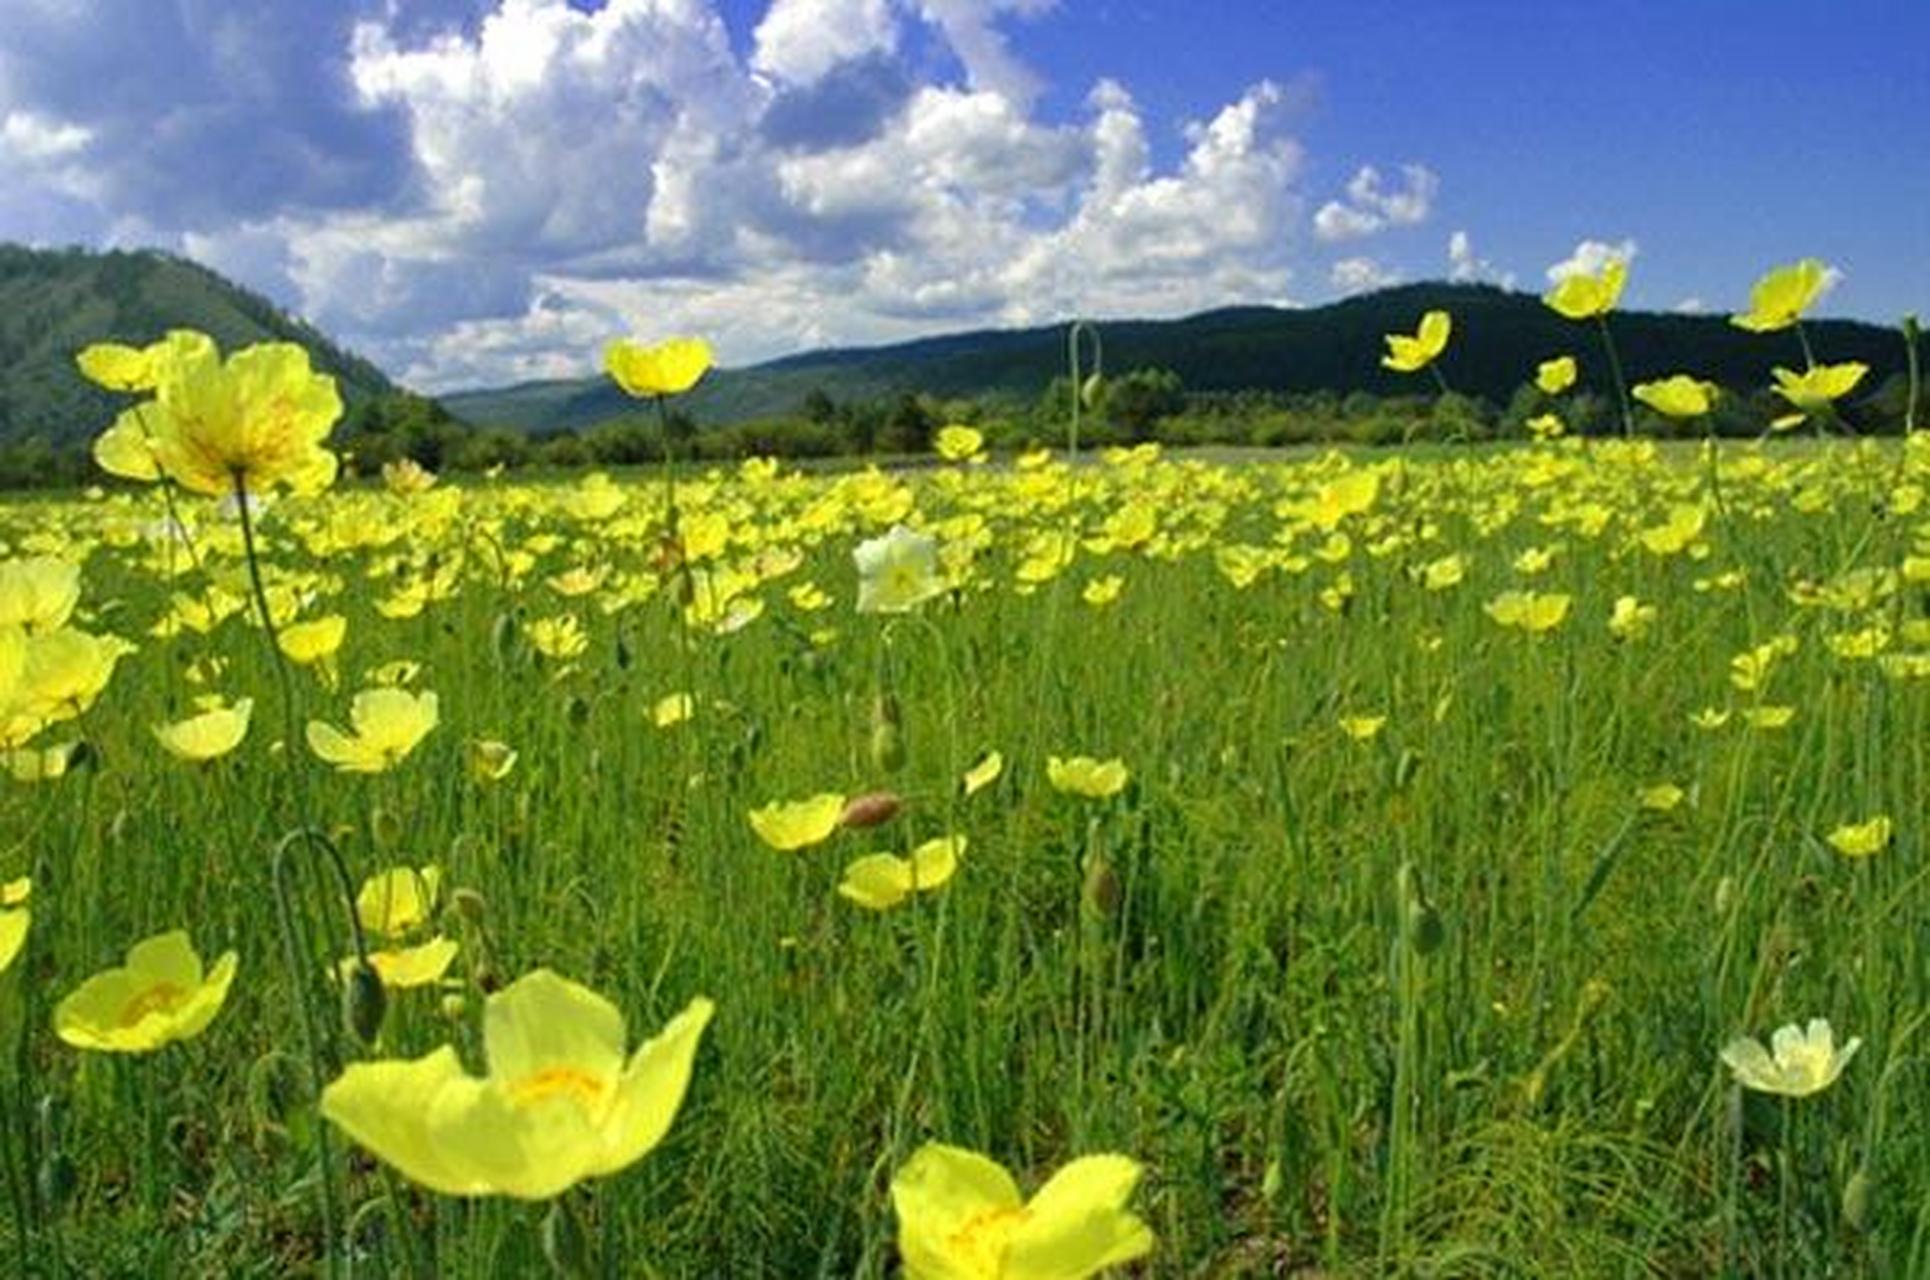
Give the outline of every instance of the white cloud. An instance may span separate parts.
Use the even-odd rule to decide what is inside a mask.
[[[1498,285],[1503,288],[1512,288],[1516,282],[1515,273],[1499,270],[1487,259],[1478,256],[1474,249],[1471,237],[1466,230],[1456,230],[1450,236],[1448,244],[1449,280],[1460,282],[1484,282]]]
[[[1699,296],[1690,296],[1680,300],[1671,308],[1677,314],[1696,315],[1705,314],[1709,309],[1707,302]]]
[[[1387,287],[1399,283],[1402,277],[1398,271],[1384,266],[1369,257],[1350,257],[1334,262],[1329,274],[1329,283],[1340,295],[1350,295]]]
[[[755,30],[752,66],[759,72],[798,84],[815,82],[841,63],[897,50],[898,23],[889,0],[775,0]]]
[[[1617,259],[1631,264],[1638,251],[1637,242],[1630,237],[1616,243],[1586,238],[1580,242],[1568,258],[1549,267],[1546,274],[1549,283],[1557,283],[1573,274],[1598,275],[1610,260]]]
[[[253,98],[301,166],[294,196],[273,199],[272,164],[247,199],[230,198],[219,166],[155,201],[128,196],[143,168],[112,169],[109,158],[126,154],[119,116],[76,114],[69,79],[20,73],[27,51],[80,49],[67,26],[12,49],[0,32],[0,156],[37,155],[22,181],[0,184],[0,233],[42,237],[49,226],[176,246],[309,315],[338,338],[425,390],[589,372],[612,333],[704,332],[733,365],[820,345],[890,341],[951,328],[1053,322],[1073,316],[1170,315],[1238,302],[1290,302],[1307,219],[1291,93],[1263,81],[1184,128],[1182,156],[1160,164],[1147,121],[1124,85],[1100,80],[1074,118],[1044,118],[1032,105],[1041,82],[1007,39],[1008,28],[1048,10],[1050,0],[772,0],[746,54],[734,50],[713,0],[482,0],[457,7],[358,0],[299,30],[318,67],[291,98]],[[1356,173],[1343,208],[1390,226],[1424,219],[1437,184],[1428,170],[1408,165],[1392,191],[1371,169]],[[206,0],[182,9],[124,0],[176,44],[225,13],[263,24],[244,0]],[[270,95],[286,41],[236,44],[242,65],[209,72]],[[324,80],[331,95],[320,125],[291,116]],[[130,94],[173,93],[158,71]],[[273,50],[250,79],[245,63],[255,47]]]
[[[1322,205],[1315,217],[1315,237],[1327,243],[1367,237],[1388,228],[1416,225],[1427,220],[1439,188],[1439,177],[1425,166],[1413,163],[1402,165],[1403,188],[1388,190],[1379,169],[1370,165],[1361,167],[1347,184],[1347,201],[1333,200]]]

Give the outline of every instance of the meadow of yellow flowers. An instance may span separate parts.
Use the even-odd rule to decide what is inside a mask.
[[[1930,1275],[1930,1140],[1921,1031],[1930,1011],[1930,878],[1923,840],[1930,677],[1930,437],[1852,441],[1827,430],[1860,365],[1775,370],[1801,439],[1697,440],[1715,388],[1684,372],[1625,394],[1684,424],[1685,441],[1566,439],[1559,414],[1579,361],[1615,360],[1610,322],[1624,265],[1550,293],[1582,340],[1529,372],[1548,402],[1533,444],[1219,464],[1151,447],[989,460],[972,428],[946,428],[930,468],[803,475],[770,462],[455,488],[402,464],[376,489],[337,482],[335,386],[287,344],[224,353],[200,333],[78,353],[85,374],[128,399],[95,448],[112,488],[0,506],[0,1129],[8,1275],[778,1276],[1419,1275]],[[658,407],[705,374],[706,345],[613,343],[609,375]],[[1806,261],[1765,276],[1742,326],[1797,334],[1822,272]],[[1453,322],[1437,312],[1387,342],[1390,368],[1435,371]]]

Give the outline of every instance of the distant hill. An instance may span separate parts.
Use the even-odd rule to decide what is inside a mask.
[[[352,405],[399,390],[377,367],[337,346],[310,325],[195,262],[157,251],[38,250],[0,243],[0,442],[38,438],[57,445],[87,439],[105,427],[128,400],[99,391],[77,373],[73,355],[91,342],[111,340],[138,346],[158,339],[169,329],[187,327],[208,332],[226,350],[257,341],[286,340],[306,346],[316,366],[336,377],[345,400]]]
[[[1440,366],[1454,390],[1504,404],[1542,360],[1567,351],[1580,358],[1583,385],[1607,391],[1611,386],[1594,325],[1569,322],[1545,307],[1537,296],[1480,285],[1428,283],[1397,287],[1313,308],[1235,307],[1168,321],[1101,322],[1107,371],[1159,365],[1178,373],[1189,391],[1275,390],[1392,393],[1431,391],[1432,379],[1400,376],[1380,367],[1384,333],[1411,332],[1427,309],[1450,310],[1455,332]],[[793,413],[814,388],[842,402],[919,391],[947,397],[1000,395],[1032,401],[1064,367],[1065,325],[1042,328],[969,332],[880,347],[815,351],[741,369],[716,370],[676,405],[701,423],[718,424]],[[1738,390],[1762,386],[1775,365],[1801,367],[1802,352],[1793,333],[1756,335],[1731,327],[1724,316],[1616,312],[1610,325],[1631,382],[1685,370]],[[474,424],[541,432],[584,427],[634,410],[634,405],[605,377],[452,393],[440,398],[450,412]],[[1903,367],[1903,344],[1897,331],[1858,322],[1823,320],[1805,325],[1821,361],[1861,360],[1871,366],[1870,389]]]

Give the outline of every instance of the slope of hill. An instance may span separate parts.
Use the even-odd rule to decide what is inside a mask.
[[[1453,389],[1504,404],[1540,361],[1567,351],[1579,357],[1584,385],[1608,391],[1609,376],[1593,325],[1568,322],[1544,306],[1538,297],[1485,286],[1430,283],[1402,286],[1314,308],[1234,307],[1169,321],[1102,322],[1106,369],[1115,372],[1156,365],[1178,373],[1188,390],[1365,391],[1382,394],[1430,390],[1433,382],[1392,373],[1379,366],[1386,332],[1411,332],[1424,312],[1437,307],[1452,312],[1455,332],[1440,367]],[[725,423],[794,412],[814,388],[840,401],[916,392],[953,396],[1003,395],[1033,400],[1064,367],[1065,326],[963,333],[880,347],[809,352],[750,367],[715,371],[677,405],[702,423]],[[1610,323],[1631,382],[1685,370],[1738,390],[1767,384],[1774,365],[1801,367],[1802,351],[1793,333],[1757,335],[1734,328],[1723,316],[1617,312]],[[449,411],[472,423],[541,432],[583,427],[632,411],[635,407],[604,377],[452,393],[440,398]],[[1903,367],[1903,345],[1896,331],[1858,322],[1823,320],[1806,325],[1820,360],[1862,360],[1871,367],[1870,388]]]
[[[310,325],[197,263],[156,251],[39,250],[0,244],[0,441],[37,437],[58,445],[84,439],[102,429],[126,401],[95,389],[74,368],[74,353],[91,342],[109,340],[138,345],[158,339],[170,328],[190,327],[208,332],[227,350],[256,341],[287,340],[306,346],[317,367],[335,376],[349,404],[398,390],[376,366],[338,347]]]

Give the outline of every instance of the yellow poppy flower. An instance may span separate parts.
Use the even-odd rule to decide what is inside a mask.
[[[1543,299],[1545,304],[1566,318],[1573,320],[1583,320],[1606,314],[1615,307],[1626,283],[1628,268],[1627,260],[1617,257],[1606,261],[1597,275],[1578,273],[1569,275],[1557,283]]]
[[[1730,1068],[1737,1082],[1748,1089],[1791,1097],[1814,1095],[1834,1083],[1861,1045],[1860,1037],[1854,1037],[1839,1050],[1835,1047],[1832,1028],[1826,1019],[1811,1019],[1805,1028],[1792,1023],[1777,1030],[1772,1037],[1773,1054],[1754,1038],[1738,1037],[1721,1049],[1721,1060]]]
[[[178,354],[159,370],[155,399],[140,410],[152,456],[161,470],[192,492],[216,496],[232,494],[239,483],[257,495],[283,483],[299,493],[313,493],[333,483],[338,458],[321,446],[343,409],[333,377],[312,371],[307,350],[288,342],[251,345],[221,360],[212,343]]]
[[[17,782],[28,784],[55,780],[65,776],[79,748],[77,741],[40,747],[23,747],[0,753],[0,765]]]
[[[1061,757],[1055,755],[1048,758],[1047,767],[1048,780],[1055,789],[1065,793],[1096,799],[1108,798],[1121,792],[1129,780],[1129,771],[1121,759],[1114,758],[1101,762],[1089,756]]]
[[[846,867],[838,891],[840,895],[865,908],[882,911],[903,902],[914,893],[935,890],[951,880],[967,841],[964,836],[949,836],[927,841],[917,847],[908,858],[882,853],[859,858]]]
[[[1646,810],[1657,812],[1669,812],[1678,807],[1685,797],[1685,793],[1681,787],[1671,783],[1664,782],[1643,787],[1638,790],[1637,797],[1641,807]]]
[[[1814,366],[1800,374],[1783,367],[1773,368],[1774,392],[1795,407],[1796,413],[1776,418],[1771,425],[1780,430],[1797,425],[1810,416],[1826,410],[1834,401],[1851,392],[1868,372],[1868,366],[1860,362],[1847,362],[1838,364]]]
[[[654,726],[660,729],[668,729],[689,720],[694,710],[694,701],[688,692],[677,692],[665,696],[653,704],[651,711],[651,719]]]
[[[78,565],[51,557],[34,557],[0,561],[0,627],[18,626],[27,634],[52,632],[68,622],[80,599],[80,571]]]
[[[1827,838],[1829,844],[1844,856],[1854,858],[1870,857],[1888,847],[1893,835],[1893,824],[1889,815],[1878,815],[1859,823],[1845,824],[1833,830]]]
[[[1631,396],[1669,418],[1682,419],[1706,415],[1712,407],[1718,390],[1714,383],[1697,379],[1685,374],[1676,374],[1667,378],[1640,383],[1631,388]]]
[[[941,428],[934,436],[934,445],[937,453],[947,461],[960,462],[970,460],[982,451],[984,444],[983,434],[975,428],[962,425],[949,425]]]
[[[1389,334],[1383,336],[1389,351],[1381,359],[1382,367],[1401,372],[1417,372],[1433,362],[1444,350],[1451,332],[1451,317],[1446,311],[1432,310],[1423,315],[1415,335]]]
[[[700,1038],[715,1008],[700,996],[625,1060],[625,1019],[616,1007],[589,989],[540,968],[486,999],[482,1034],[489,1074],[470,1076],[451,1045],[414,1059],[353,1063],[322,1092],[321,1113],[361,1145],[410,1179],[434,1191],[455,1196],[504,1195],[533,1201],[555,1197],[584,1179],[619,1172],[658,1146],[684,1100]]]
[[[674,337],[649,347],[622,338],[605,346],[604,369],[628,395],[635,397],[679,394],[693,386],[711,366],[712,350],[701,338]]]
[[[5,973],[23,947],[31,921],[31,912],[25,905],[31,894],[31,880],[25,876],[0,886],[0,973]]]
[[[252,699],[243,697],[230,706],[216,708],[171,724],[155,726],[153,732],[163,747],[176,758],[192,762],[204,762],[231,753],[240,743],[248,731],[253,704]]]
[[[310,748],[319,758],[345,772],[373,773],[387,771],[404,759],[439,722],[438,696],[432,692],[416,694],[397,688],[374,688],[357,693],[350,707],[351,734],[327,722],[309,721],[305,734]]]
[[[1096,608],[1103,607],[1116,601],[1121,594],[1124,584],[1124,578],[1115,574],[1094,579],[1086,584],[1081,593],[1082,600],[1087,604]]]
[[[394,867],[370,877],[359,888],[355,904],[358,919],[363,928],[372,933],[388,936],[400,935],[426,922],[433,914],[439,894],[441,868],[432,864],[418,868]]]
[[[1485,610],[1498,624],[1534,633],[1545,632],[1559,626],[1567,615],[1572,599],[1567,594],[1517,591],[1504,591],[1483,605]]]
[[[1573,356],[1564,355],[1538,363],[1535,381],[1538,388],[1546,395],[1558,395],[1573,386],[1577,379],[1577,362]]]
[[[1376,737],[1385,726],[1387,719],[1386,715],[1364,716],[1341,716],[1338,722],[1341,729],[1351,739],[1362,742],[1369,741]]]
[[[428,985],[440,981],[460,950],[458,941],[438,935],[418,945],[385,949],[370,949],[367,958],[386,989],[401,989]],[[338,975],[346,979],[360,960],[351,955],[338,963]]]
[[[534,619],[523,628],[532,647],[543,656],[558,661],[580,656],[589,647],[589,638],[574,614]]]
[[[518,752],[507,744],[496,740],[477,739],[470,742],[468,759],[470,775],[479,783],[489,783],[502,780],[511,772],[518,760]]]
[[[226,952],[206,972],[185,931],[172,931],[138,942],[127,953],[125,966],[97,973],[61,1001],[54,1011],[53,1023],[60,1039],[74,1047],[109,1052],[147,1052],[198,1035],[221,1010],[236,972],[237,953]]]
[[[1003,771],[1004,759],[1001,752],[994,750],[987,753],[980,761],[965,772],[962,779],[963,792],[967,797],[996,781]]]
[[[899,1225],[898,1244],[908,1280],[1079,1280],[1146,1255],[1156,1243],[1149,1227],[1125,1207],[1142,1175],[1141,1165],[1124,1155],[1106,1154],[1078,1158],[1057,1171],[1028,1202],[1008,1172],[988,1157],[960,1148],[928,1142],[892,1177],[891,1194]]]
[[[322,617],[290,623],[282,627],[278,634],[278,644],[283,653],[293,662],[299,665],[309,665],[330,658],[340,649],[346,634],[346,619],[339,615],[327,615]]]
[[[1607,626],[1610,632],[1616,639],[1624,641],[1638,640],[1651,628],[1657,616],[1657,606],[1642,604],[1635,596],[1623,595],[1615,600]]]
[[[1755,332],[1770,332],[1793,326],[1827,287],[1829,271],[1820,260],[1810,258],[1772,269],[1752,286],[1750,311],[1729,318],[1734,326]]]
[[[837,793],[821,793],[800,801],[774,801],[747,814],[749,823],[757,835],[770,847],[779,851],[793,851],[823,842],[837,830],[847,797]]]

